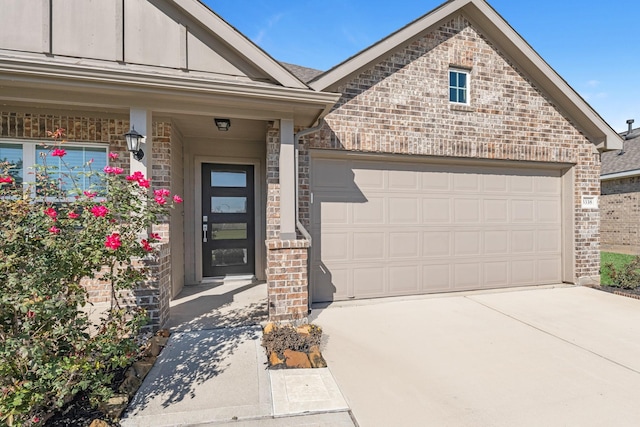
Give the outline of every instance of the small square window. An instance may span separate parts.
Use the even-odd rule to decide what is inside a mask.
[[[455,103],[468,104],[469,80],[469,74],[467,71],[455,70],[449,70],[449,96],[450,102]]]

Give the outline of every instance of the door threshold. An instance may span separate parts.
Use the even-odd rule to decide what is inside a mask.
[[[222,284],[226,282],[241,281],[249,281],[256,282],[258,281],[255,275],[251,274],[246,275],[231,275],[211,277],[207,277],[203,278],[200,282],[202,284]]]

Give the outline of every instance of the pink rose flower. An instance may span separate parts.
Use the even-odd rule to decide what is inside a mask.
[[[173,201],[178,204],[182,203],[183,201],[183,199],[178,195],[174,195],[173,197]]]
[[[157,197],[166,197],[170,195],[170,191],[167,189],[158,189],[154,190],[154,195]]]
[[[14,181],[12,177],[11,176],[7,176],[5,177],[0,177],[0,183],[12,183]]]
[[[155,240],[159,240],[157,241],[161,240],[161,236],[157,233],[151,233],[149,236],[149,238]]]
[[[34,318],[35,316],[35,312],[31,310],[28,310],[27,313],[27,317],[30,318]]]
[[[56,148],[51,152],[51,156],[58,157],[62,157],[66,155],[67,154],[65,150],[63,149]]]
[[[148,252],[154,251],[153,250],[149,243],[146,239],[142,239],[141,242],[141,244],[144,250]]]
[[[83,191],[83,194],[87,197],[91,199],[95,197],[96,197],[97,193],[89,191]]]
[[[150,187],[150,181],[146,179],[142,179],[138,180],[138,183],[141,187],[148,188]]]
[[[108,208],[102,205],[96,205],[91,208],[90,211],[95,217],[105,217],[109,212]]]
[[[54,234],[58,234],[60,233],[60,229],[55,226],[52,226],[49,230],[50,233]]]
[[[67,217],[70,219],[76,219],[80,217],[80,215],[75,212],[71,211],[69,213],[68,211]]]
[[[162,205],[166,204],[166,199],[165,201],[164,197],[158,196],[157,195],[154,199],[158,204],[162,206]]]
[[[108,155],[109,159],[115,160],[116,159],[119,157],[119,154],[114,152],[110,152]]]
[[[45,215],[55,220],[57,219],[57,215],[58,215],[56,210],[50,207],[46,209],[45,208],[44,213]]]
[[[114,250],[118,249],[121,245],[122,243],[120,239],[120,235],[117,233],[113,233],[113,234],[106,236],[105,247]]]

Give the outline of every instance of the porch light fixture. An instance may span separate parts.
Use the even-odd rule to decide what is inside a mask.
[[[228,131],[230,127],[231,124],[230,119],[228,119],[214,118],[215,125],[216,125],[219,131]]]
[[[136,131],[134,127],[130,131],[124,135],[127,143],[128,151],[134,154],[134,159],[140,161],[144,157],[144,153],[140,146],[141,141],[143,136]]]

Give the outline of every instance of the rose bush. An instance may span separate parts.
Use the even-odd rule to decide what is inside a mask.
[[[132,291],[148,278],[143,260],[160,240],[160,235],[148,232],[180,198],[161,188],[150,194],[150,182],[140,171],[126,177],[122,168],[108,166],[100,172],[77,172],[64,162],[63,129],[50,134],[53,138],[47,155],[36,170],[25,173],[24,183],[18,185],[9,164],[0,169],[0,355],[0,421],[5,425],[26,426],[42,424],[46,416],[81,391],[86,393],[95,405],[111,395],[110,384],[116,371],[130,364],[141,348],[136,341],[141,327],[146,321],[145,313],[138,308],[120,304],[117,297],[120,292]],[[112,307],[97,324],[92,325],[86,310],[88,294],[81,282],[86,278],[103,280],[112,288]],[[60,160],[61,167],[49,166],[46,158],[54,156]],[[94,183],[91,188],[81,188],[82,177]],[[117,153],[109,153],[110,160],[117,159]]]

